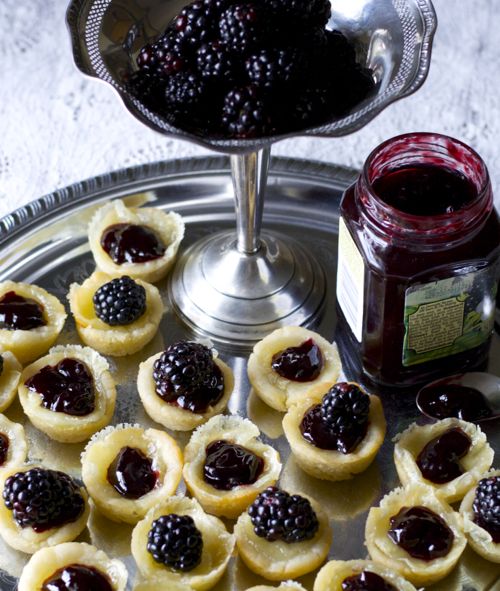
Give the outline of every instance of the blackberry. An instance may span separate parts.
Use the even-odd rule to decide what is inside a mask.
[[[238,3],[230,6],[225,10],[220,19],[219,24],[220,39],[233,51],[239,54],[244,54],[264,41],[268,35],[267,28],[267,16],[263,6],[256,3]]]
[[[3,356],[1,354],[0,356],[0,377],[3,372],[4,362]]]
[[[37,467],[24,472],[15,473],[6,480],[3,492],[3,498],[5,506],[12,511],[14,519],[21,528],[31,527],[35,532],[41,532],[76,520],[84,511],[85,503],[78,486],[69,475],[62,472]]]
[[[165,108],[165,80],[146,70],[140,70],[135,72],[131,75],[127,85],[129,92],[144,103],[151,110],[161,113]]]
[[[100,287],[95,293],[93,297],[93,303],[95,312],[98,318],[110,326],[124,326],[132,323],[143,315],[146,309],[146,293],[144,287],[135,282],[129,275],[113,279]]]
[[[168,104],[176,110],[188,110],[191,112],[195,109],[202,106],[203,100],[202,100],[206,90],[206,83],[191,72],[181,72],[169,77],[165,89],[165,97]]]
[[[292,495],[275,487],[267,487],[249,507],[248,512],[256,535],[270,541],[282,540],[287,543],[293,543],[312,539],[320,527],[315,513],[307,499],[298,495]]]
[[[202,78],[219,81],[225,84],[229,81],[233,80],[237,75],[238,66],[231,54],[224,45],[217,41],[213,41],[203,45],[197,50],[196,59],[197,68]]]
[[[258,87],[271,88],[275,89],[288,85],[296,84],[304,75],[307,69],[303,53],[298,48],[284,48],[282,49],[263,49],[249,56],[245,63],[246,72],[251,82]]]
[[[324,27],[328,21],[331,15],[331,6],[329,0],[268,0],[269,7],[274,17],[279,19],[281,22],[285,21],[288,27],[301,28],[315,26],[319,26]]]
[[[330,113],[329,108],[329,93],[327,89],[318,87],[307,88],[300,92],[295,103],[290,105],[290,108],[283,111],[283,118],[284,116],[283,126],[287,126],[290,129],[302,129],[323,123],[327,120]]]
[[[163,35],[154,44],[148,44],[141,49],[136,61],[140,70],[145,70],[149,72],[153,72],[160,76],[167,76],[183,70],[188,62],[189,58],[187,51],[186,44],[183,39],[179,38],[175,30],[167,29]]]
[[[222,125],[231,137],[242,138],[249,138],[265,136],[273,134],[274,128],[271,107],[271,102],[268,96],[253,84],[245,87],[233,89],[228,92],[224,99],[222,114]]]
[[[201,561],[203,542],[202,536],[191,517],[187,515],[168,514],[160,517],[154,521],[148,534],[147,551],[151,554],[155,561],[173,569],[185,572],[190,571],[196,567]]]
[[[321,416],[332,433],[339,434],[350,431],[359,427],[367,424],[368,420],[370,405],[370,399],[357,385],[344,382],[334,384],[323,398],[321,404]]]
[[[214,36],[214,29],[216,21],[210,18],[210,5],[202,0],[198,0],[184,7],[174,21],[173,26],[179,37],[181,39],[192,48],[197,48]]]
[[[473,503],[473,510],[475,515],[479,518],[481,522],[496,529],[500,529],[500,477],[496,476],[492,476],[479,481]]]

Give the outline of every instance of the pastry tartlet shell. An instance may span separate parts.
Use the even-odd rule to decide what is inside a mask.
[[[27,443],[23,425],[11,421],[4,415],[0,413],[0,434],[6,435],[9,441],[9,444],[5,462],[0,467],[0,473],[5,470],[8,471],[11,467],[21,465],[26,461],[27,453]]]
[[[19,382],[22,370],[22,366],[17,359],[14,354],[9,351],[0,352],[3,358],[3,369],[0,375],[0,412],[2,412],[10,406],[16,396]]]

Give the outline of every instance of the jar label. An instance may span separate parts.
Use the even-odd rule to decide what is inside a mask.
[[[339,219],[339,238],[337,272],[337,283],[336,290],[337,300],[347,322],[357,340],[361,342],[362,338],[364,297],[364,280],[365,272],[363,259],[342,217]]]
[[[403,350],[403,366],[409,366],[456,354],[477,347],[486,341],[493,330],[496,286],[492,269],[488,267],[482,270],[468,273],[429,283],[414,285],[406,290],[404,315],[405,331]]]

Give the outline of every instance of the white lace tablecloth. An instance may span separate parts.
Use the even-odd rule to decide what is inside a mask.
[[[74,182],[119,168],[158,160],[209,154],[207,150],[188,143],[164,137],[144,127],[127,112],[112,89],[96,81],[85,77],[74,67],[64,18],[67,0],[0,0],[0,216],[42,195]],[[422,89],[413,96],[393,105],[364,129],[346,138],[335,139],[301,138],[284,141],[273,147],[273,154],[315,159],[360,167],[368,154],[378,143],[396,134],[418,130],[442,132],[456,137],[470,144],[482,155],[488,165],[496,194],[496,203],[500,205],[500,51],[499,47],[500,7],[498,0],[435,0],[439,23],[429,78]]]

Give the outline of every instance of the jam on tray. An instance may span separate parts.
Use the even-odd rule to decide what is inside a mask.
[[[209,444],[206,448],[206,458],[203,471],[204,481],[219,490],[230,490],[241,485],[249,485],[255,483],[262,473],[264,467],[264,463],[263,459],[244,447],[224,440],[217,440]]]
[[[140,449],[129,447],[123,447],[108,468],[107,477],[108,481],[115,489],[122,496],[129,499],[138,499],[153,490],[156,485],[158,478],[158,474],[152,467],[152,461]]]
[[[437,419],[442,419],[453,417],[472,422],[491,417],[493,412],[486,399],[480,391],[474,388],[457,384],[450,384],[442,383],[435,385],[431,385],[422,389],[419,394],[418,399],[418,403],[421,410],[426,414]]]
[[[486,364],[494,318],[494,299],[500,253],[500,220],[494,208],[490,180],[485,164],[472,149],[455,139],[436,134],[414,133],[390,139],[374,150],[367,160],[358,181],[345,192],[341,205],[337,290],[338,316],[337,340],[344,345],[346,365],[361,369],[372,382],[388,386],[414,386],[456,372],[483,368]]]
[[[47,325],[43,312],[43,306],[36,301],[30,298],[26,298],[11,291],[4,294],[0,299],[0,329],[15,330],[28,330]]]
[[[436,484],[443,484],[451,481],[463,474],[464,472],[459,460],[467,454],[472,444],[471,440],[468,435],[459,428],[452,428],[427,443],[417,457],[416,462],[424,478]]]
[[[72,564],[58,570],[50,577],[44,581],[41,591],[113,591],[113,588],[107,576],[98,570],[89,566],[76,564]]]
[[[342,583],[342,591],[399,591],[393,585],[389,583],[382,577],[375,573],[367,571],[363,571],[360,573],[346,578]]]
[[[303,382],[313,381],[319,376],[323,367],[323,357],[320,349],[313,339],[308,339],[298,346],[288,348],[276,354],[272,357],[272,369],[281,376],[292,381]]]
[[[151,261],[162,257],[165,252],[165,247],[159,236],[151,229],[145,226],[124,223],[115,224],[106,228],[101,237],[101,245],[104,250],[116,264],[120,265],[124,263],[141,263]]]
[[[9,447],[9,439],[7,435],[2,433],[0,433],[0,467],[1,467],[6,463]]]

